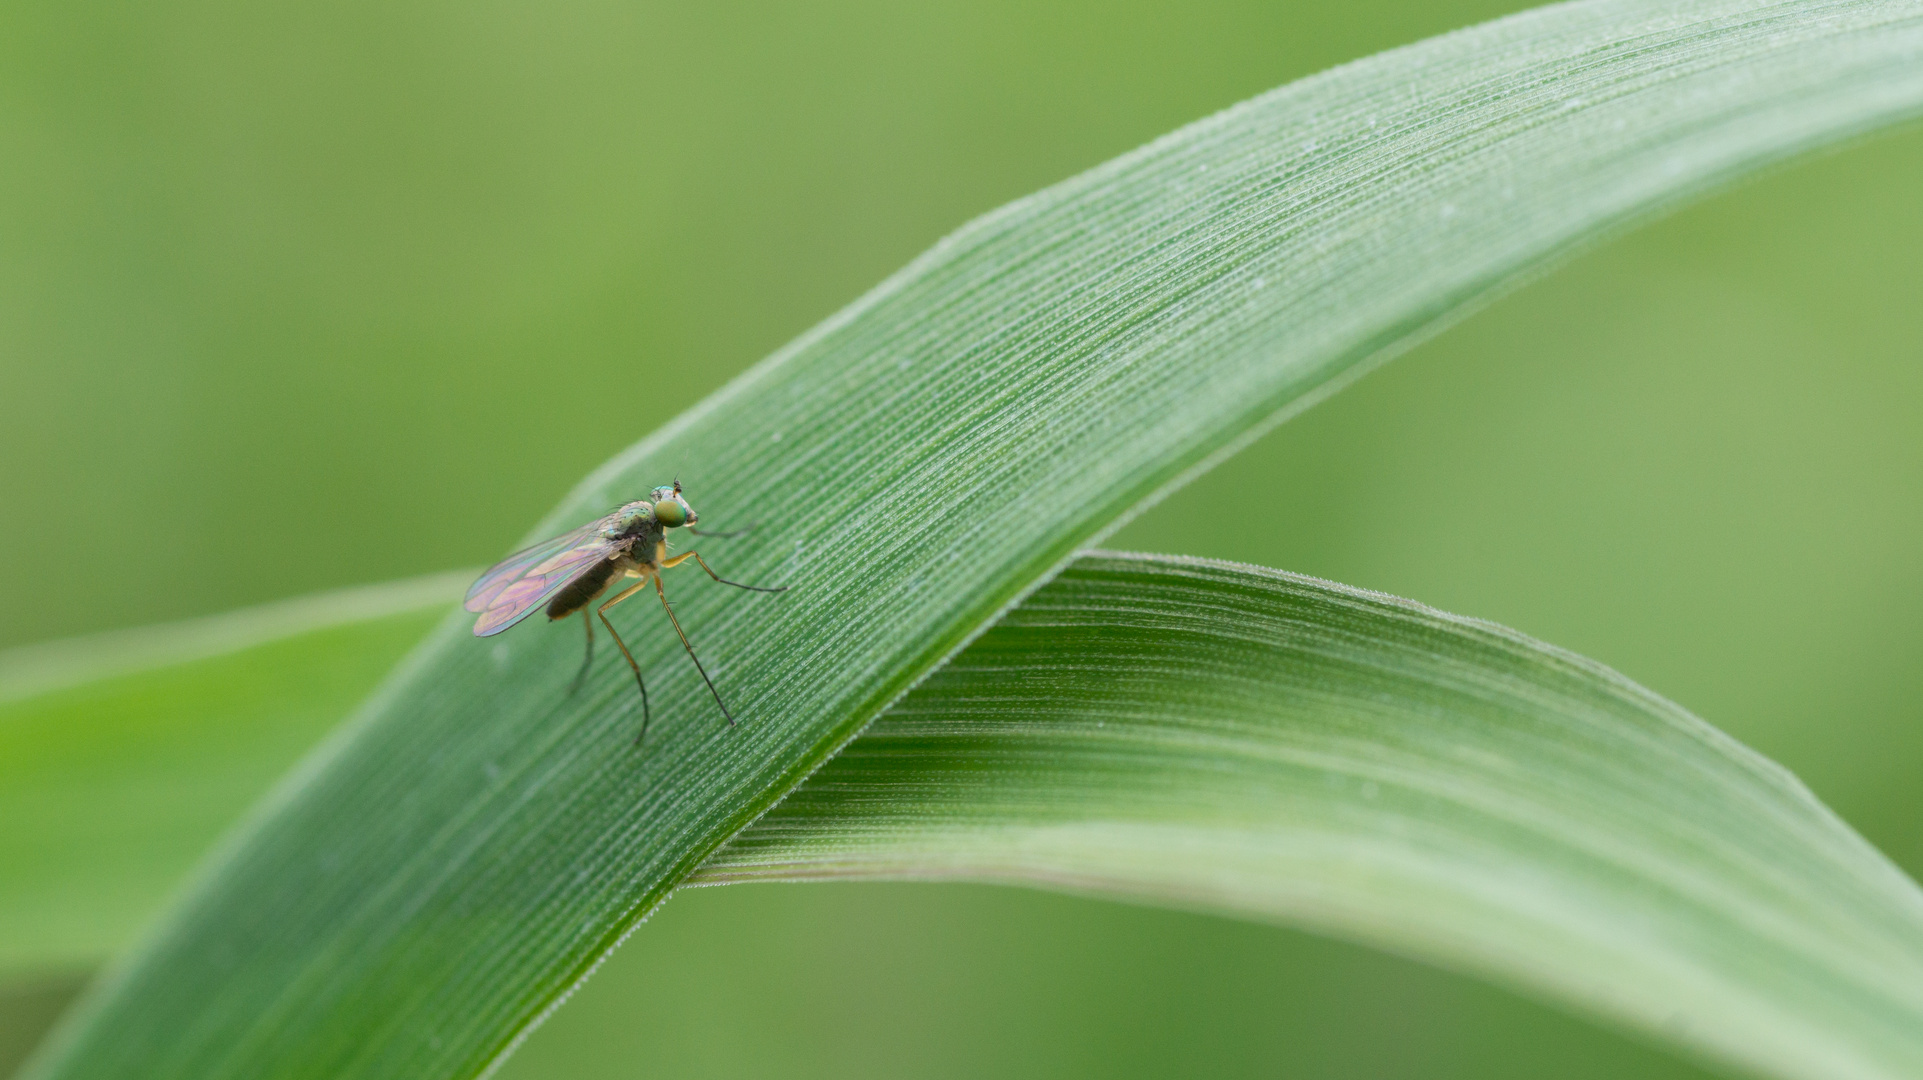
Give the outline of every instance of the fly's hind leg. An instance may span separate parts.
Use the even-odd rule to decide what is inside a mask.
[[[642,699],[644,710],[643,724],[634,742],[637,747],[645,737],[651,718],[651,711],[643,677],[637,663],[623,640],[605,616],[606,610],[628,598],[645,586],[645,580],[624,590],[598,607],[595,612],[614,639],[633,672]]]
[[[594,650],[594,637],[592,629],[592,617],[590,612],[584,607],[582,611],[586,633],[586,649],[583,662],[568,691],[569,695],[577,693],[590,669]]]

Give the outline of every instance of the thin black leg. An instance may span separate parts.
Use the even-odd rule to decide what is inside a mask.
[[[592,618],[590,612],[584,607],[582,611],[586,633],[586,649],[583,662],[567,693],[571,695],[578,691],[590,669],[594,648],[594,637],[592,629]]]
[[[605,611],[606,604],[595,612],[601,619],[629,664],[634,675],[642,699],[644,710],[644,722],[634,744],[638,746],[645,737],[651,718],[651,710],[645,685],[641,672],[624,641],[606,618]]]
[[[749,585],[722,578],[712,570],[698,552],[689,552],[701,567],[713,579],[720,583],[749,590],[773,593],[786,591],[788,586],[772,587],[765,587]]]

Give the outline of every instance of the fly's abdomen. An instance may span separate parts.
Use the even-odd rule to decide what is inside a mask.
[[[610,559],[601,561],[562,588],[549,603],[547,613],[551,620],[563,618],[579,610],[601,593],[606,587],[616,570],[616,562]]]

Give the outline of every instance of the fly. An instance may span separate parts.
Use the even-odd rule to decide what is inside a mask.
[[[597,521],[512,554],[485,572],[468,590],[464,607],[479,615],[473,631],[478,638],[497,634],[522,621],[545,601],[551,622],[581,612],[586,630],[586,656],[569,690],[576,691],[589,671],[595,646],[591,615],[599,618],[616,642],[634,674],[644,708],[644,721],[635,745],[644,739],[651,716],[646,686],[637,663],[605,612],[652,584],[680,640],[731,727],[736,723],[702,666],[665,595],[661,572],[692,558],[716,582],[752,591],[781,592],[787,588],[751,586],[725,579],[714,572],[696,550],[668,556],[666,531],[686,526],[691,534],[725,538],[739,533],[702,533],[694,528],[699,518],[683,497],[679,481],[652,490],[648,500],[630,502]],[[588,607],[616,582],[632,578],[642,579],[592,609]]]

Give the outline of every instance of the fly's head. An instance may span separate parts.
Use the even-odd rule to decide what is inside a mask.
[[[683,499],[681,487],[677,479],[673,484],[654,488],[650,494],[652,518],[666,529],[695,525],[698,520],[698,513]]]

